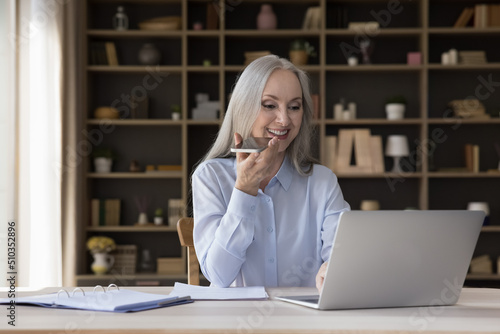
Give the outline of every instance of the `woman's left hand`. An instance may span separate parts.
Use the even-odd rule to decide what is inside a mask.
[[[320,294],[324,283],[324,279],[326,274],[326,270],[328,265],[328,262],[324,262],[319,269],[317,274],[316,277],[316,286]]]

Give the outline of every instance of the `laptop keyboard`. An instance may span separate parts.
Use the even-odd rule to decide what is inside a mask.
[[[319,298],[313,298],[311,299],[301,299],[301,301],[309,303],[316,304],[319,302]]]

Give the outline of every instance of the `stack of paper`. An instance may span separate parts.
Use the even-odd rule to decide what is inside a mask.
[[[486,59],[486,55],[485,51],[459,51],[459,62],[462,64],[468,64],[472,65],[477,64],[484,64],[488,61]]]
[[[267,299],[268,295],[263,286],[227,288],[207,287],[190,285],[176,282],[173,291],[168,295],[172,297],[189,295],[194,300],[238,300],[261,299]]]

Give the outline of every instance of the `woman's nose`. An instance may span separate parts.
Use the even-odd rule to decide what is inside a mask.
[[[290,122],[290,118],[289,117],[287,108],[280,107],[277,111],[276,122],[283,126],[287,126]]]

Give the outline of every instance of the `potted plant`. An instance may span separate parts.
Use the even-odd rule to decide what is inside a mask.
[[[114,153],[111,149],[107,148],[95,148],[93,151],[92,155],[94,159],[94,164],[96,173],[107,173],[111,172],[112,162],[116,157]]]
[[[163,223],[163,209],[161,208],[157,208],[155,211],[154,220],[154,224],[157,225],[162,225]]]
[[[294,64],[298,66],[307,64],[309,56],[312,57],[316,57],[316,53],[314,47],[306,41],[302,39],[297,39],[291,42],[289,54],[290,60]]]
[[[388,98],[386,101],[385,107],[386,111],[387,119],[392,120],[400,119],[404,118],[404,115],[407,102],[406,98],[402,95],[398,95]]]
[[[174,120],[180,120],[181,118],[181,109],[180,105],[174,104],[172,105],[171,106],[172,119]]]
[[[113,266],[114,262],[114,257],[108,253],[112,251],[117,247],[113,239],[108,237],[102,236],[94,236],[87,240],[87,247],[93,256],[94,260],[91,266],[92,271],[96,274],[105,274]]]

